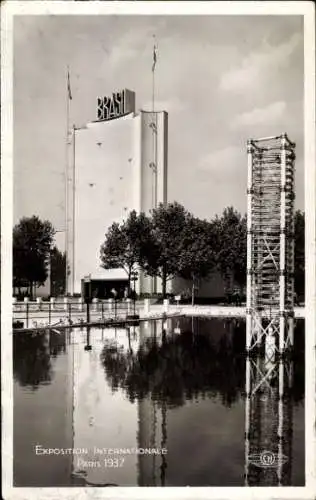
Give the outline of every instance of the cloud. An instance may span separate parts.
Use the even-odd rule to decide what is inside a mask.
[[[147,54],[149,67],[151,67],[152,61],[153,34],[155,30],[155,26],[152,23],[145,26],[138,26],[137,30],[130,28],[125,31],[125,33],[121,33],[119,39],[112,40],[107,63],[111,65],[113,69],[141,58]]]
[[[200,170],[207,171],[211,172],[214,179],[218,177],[218,179],[224,182],[227,181],[227,178],[236,172],[236,160],[238,163],[243,160],[243,152],[241,147],[233,146],[212,151],[201,159],[199,167]]]
[[[271,103],[271,104],[263,108],[256,108],[249,112],[243,113],[236,116],[232,122],[231,127],[234,129],[244,126],[251,126],[263,124],[271,122],[272,123],[277,120],[283,116],[286,109],[286,102],[282,101]]]
[[[260,79],[266,77],[270,72],[278,69],[286,64],[288,60],[301,41],[301,37],[297,32],[285,42],[277,46],[271,46],[265,41],[260,51],[250,53],[242,62],[240,67],[234,68],[224,73],[221,77],[219,86],[221,90],[230,91],[239,91],[252,86],[260,81]]]
[[[244,212],[246,207],[247,169],[246,143],[239,141],[233,145],[217,149],[208,153],[201,160],[192,180],[192,187],[196,184],[198,179],[200,179],[199,190],[196,201],[197,204],[202,203],[199,199],[204,197],[208,200],[205,204],[205,211],[210,210],[214,213],[220,214],[225,206],[229,206],[233,204],[237,210]]]

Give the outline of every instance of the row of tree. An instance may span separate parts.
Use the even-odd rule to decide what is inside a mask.
[[[134,269],[139,266],[148,276],[162,278],[162,292],[165,297],[167,282],[176,276],[192,282],[192,301],[198,281],[205,278],[215,271],[220,272],[226,284],[227,294],[235,287],[243,290],[246,280],[246,217],[237,212],[233,207],[226,208],[220,217],[216,216],[210,221],[200,219],[194,216],[178,203],[173,203],[166,206],[161,205],[148,216],[143,213],[130,212],[126,220],[121,223],[113,223],[107,230],[100,254],[102,267],[107,268],[125,268],[130,284]],[[36,216],[28,218],[22,218],[13,230],[13,285],[20,295],[23,287],[31,298],[35,295],[36,287],[43,285],[50,272],[51,284],[51,294],[55,296],[66,292],[66,256],[58,250],[54,241],[55,231],[51,223],[46,220],[42,221]],[[304,247],[305,229],[304,214],[298,210],[295,215],[295,289],[298,296],[303,297],[304,290],[305,256]]]
[[[162,204],[148,216],[132,211],[122,224],[113,223],[106,233],[105,240],[101,248],[101,261],[104,268],[124,268],[130,281],[132,270],[138,265],[148,276],[162,278],[162,293],[165,297],[167,282],[175,277],[179,277],[192,282],[192,298],[194,302],[194,291],[198,281],[208,276],[215,268],[219,269],[225,278],[237,283],[241,286],[244,285],[246,258],[246,219],[231,207],[224,210],[222,217],[217,217],[212,221],[202,220],[194,216],[178,203],[173,203],[166,206]]]
[[[243,216],[232,207],[225,208],[221,217],[216,216],[210,221],[200,219],[194,216],[178,203],[173,203],[166,206],[161,205],[148,216],[132,211],[123,223],[112,223],[105,236],[105,240],[101,247],[101,261],[104,268],[125,268],[130,283],[132,273],[136,266],[141,268],[149,276],[162,278],[162,293],[165,297],[167,281],[177,276],[192,282],[192,302],[194,302],[194,291],[199,280],[205,279],[214,271],[220,272],[226,284],[226,291],[229,295],[236,286],[242,291],[246,283],[247,225],[246,216]],[[295,215],[295,280],[296,294],[302,296],[304,293],[304,275],[305,263],[304,240],[304,215],[298,210]]]

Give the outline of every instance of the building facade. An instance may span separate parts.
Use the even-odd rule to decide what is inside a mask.
[[[67,184],[67,251],[69,266],[69,273],[67,281],[67,293],[72,294],[81,293],[81,280],[89,274],[92,279],[125,279],[126,275],[123,269],[105,271],[101,266],[100,248],[105,239],[105,234],[113,222],[121,223],[133,209],[147,213],[161,203],[167,203],[168,126],[168,115],[166,111],[158,112],[135,111],[135,93],[126,90],[120,93],[126,97],[122,110],[117,103],[117,93],[110,99],[98,100],[98,120],[90,123],[81,128],[73,128],[71,140],[71,151]],[[149,293],[154,291],[154,280],[145,277],[140,274],[137,286],[139,292]],[[106,103],[105,110],[102,104]]]

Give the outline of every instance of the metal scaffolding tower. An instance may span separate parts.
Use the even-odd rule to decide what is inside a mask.
[[[279,136],[251,140],[247,142],[248,164],[247,217],[247,263],[246,348],[249,352],[255,345],[259,345],[268,334],[274,336],[276,340],[276,346],[280,354],[293,344],[294,310],[294,180],[295,145],[290,141],[285,133]]]

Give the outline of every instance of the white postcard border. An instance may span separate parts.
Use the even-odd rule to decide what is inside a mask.
[[[315,195],[316,187],[315,152],[315,14],[313,2],[290,2],[222,2],[166,1],[162,2],[124,1],[103,2],[95,1],[84,2],[80,1],[8,1],[2,5],[1,26],[1,44],[2,48],[1,69],[1,254],[1,295],[2,313],[1,317],[2,347],[2,423],[3,491],[5,499],[32,498],[108,498],[123,499],[160,498],[164,497],[184,499],[225,498],[291,498],[295,499],[316,498],[316,468],[315,409],[316,367],[315,363],[316,327],[316,213]],[[152,15],[216,15],[304,15],[305,109],[304,121],[305,125],[305,203],[306,225],[306,305],[305,327],[306,337],[305,380],[306,388],[305,411],[306,455],[305,471],[306,475],[306,487],[248,487],[228,488],[224,487],[200,488],[191,487],[177,488],[104,488],[12,488],[13,430],[12,330],[12,299],[11,295],[12,273],[13,143],[13,103],[12,80],[13,56],[13,21],[15,15],[52,15],[107,15],[111,14]]]

